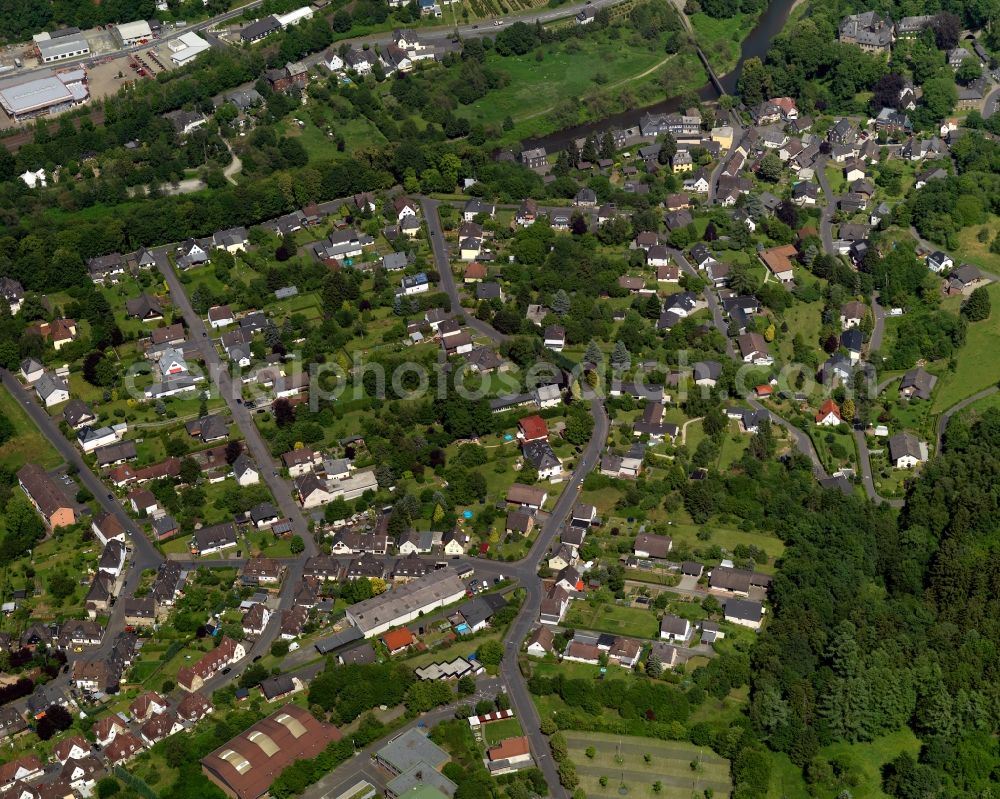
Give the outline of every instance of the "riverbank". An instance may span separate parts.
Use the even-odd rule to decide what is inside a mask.
[[[718,76],[723,76],[734,70],[739,63],[744,39],[748,36],[756,25],[762,13],[752,15],[744,14],[737,14],[729,18],[713,18],[701,11],[688,17],[699,45]]]
[[[572,127],[602,121],[621,114],[631,115],[633,109],[656,102],[658,98],[696,92],[709,78],[695,52],[683,52],[668,57],[652,52],[624,57],[620,49],[613,52],[591,52],[587,49],[576,53],[548,53],[540,66],[532,55],[517,59],[505,59],[502,68],[511,75],[510,85],[490,93],[483,103],[470,107],[469,121],[496,122],[509,115],[515,126],[504,134],[504,141],[509,144],[546,135]]]

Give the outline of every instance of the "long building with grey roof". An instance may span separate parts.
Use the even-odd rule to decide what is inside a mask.
[[[464,597],[466,592],[465,586],[454,571],[449,569],[435,571],[430,574],[394,588],[382,594],[352,605],[346,612],[347,619],[358,628],[366,638],[375,637],[394,627],[406,624],[424,613],[453,603]]]

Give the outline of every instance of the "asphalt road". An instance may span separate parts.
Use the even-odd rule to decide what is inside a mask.
[[[885,328],[885,311],[878,301],[878,292],[873,292],[871,305],[873,317],[873,327],[868,346],[869,358],[872,353],[880,351]]]
[[[92,493],[104,510],[116,516],[130,537],[134,562],[140,571],[145,568],[156,568],[163,560],[162,556],[84,460],[78,448],[64,437],[55,420],[37,401],[34,391],[25,387],[5,368],[0,373],[4,385],[67,463],[77,467],[77,480]]]
[[[953,415],[979,400],[992,395],[1000,389],[997,385],[993,385],[964,399],[951,407],[941,414],[938,420],[936,428],[936,445],[935,452],[939,454],[941,451],[942,440],[950,420]]]
[[[821,228],[820,232],[824,250],[827,254],[837,256],[834,249],[832,232],[833,218],[836,208],[836,198],[832,191],[825,172],[826,156],[820,155],[815,163],[815,173],[824,196],[825,202],[821,210]]]
[[[864,431],[855,429],[853,433],[858,452],[862,475],[862,484],[869,499],[876,504],[885,504],[891,507],[900,508],[905,504],[903,499],[890,499],[884,498],[877,493],[874,482],[870,459],[870,452],[868,447],[867,438]]]
[[[469,328],[497,343],[505,342],[509,337],[497,331],[493,327],[478,319],[461,305],[461,299],[453,276],[443,231],[440,222],[438,210],[441,203],[431,198],[421,197],[420,202],[433,249],[435,267],[440,277],[440,285],[448,295],[451,303],[451,316],[461,315]]]
[[[77,447],[63,436],[55,421],[36,400],[34,391],[25,388],[7,369],[0,369],[0,378],[7,389],[67,463],[75,466],[78,471],[76,478],[80,484],[92,493],[100,506],[117,517],[129,536],[131,555],[124,582],[118,596],[130,596],[137,586],[143,570],[157,568],[163,560],[161,555],[83,459]],[[112,609],[104,636],[99,646],[86,649],[78,655],[72,652],[66,653],[70,662],[81,657],[92,658],[109,656],[118,634],[125,630],[124,603],[117,602]],[[70,676],[67,670],[48,683],[50,689],[63,693],[70,685]],[[28,696],[14,704],[20,712],[26,711]]]
[[[511,700],[511,704],[529,740],[535,761],[542,770],[555,799],[567,795],[559,783],[557,769],[550,755],[547,740],[539,730],[540,719],[518,665],[518,656],[522,643],[537,622],[542,595],[542,584],[537,575],[538,568],[558,532],[569,516],[578,498],[583,480],[598,463],[608,434],[610,422],[602,402],[595,397],[590,404],[595,423],[593,432],[567,485],[542,528],[527,557],[518,564],[518,576],[527,593],[519,613],[509,629],[505,644],[505,654],[501,667]]]
[[[726,353],[730,358],[738,360],[733,341],[728,334],[728,328],[721,305],[715,291],[711,285],[706,285],[703,292],[715,326],[725,340]],[[703,279],[694,266],[688,262],[683,253],[668,247],[668,252],[684,272],[690,276]]]
[[[746,397],[749,404],[757,410],[763,410],[767,412],[772,422],[784,427],[792,436],[797,449],[811,459],[813,473],[817,480],[828,478],[827,474],[809,436],[803,431],[775,413],[766,408],[754,398]]]
[[[983,118],[986,119],[994,115],[997,111],[998,105],[1000,105],[1000,88],[997,88],[988,94],[984,101],[984,106],[982,114]]]
[[[262,478],[271,491],[283,515],[291,521],[297,534],[302,536],[306,546],[305,557],[315,555],[318,549],[297,501],[293,497],[293,489],[291,483],[280,476],[277,464],[272,457],[268,446],[254,423],[253,415],[242,402],[241,387],[235,383],[230,375],[228,365],[223,363],[202,319],[194,310],[180,280],[168,261],[165,250],[161,248],[155,252],[158,268],[166,281],[174,304],[182,313],[191,338],[197,345],[211,377],[244,437],[244,442],[259,467]]]

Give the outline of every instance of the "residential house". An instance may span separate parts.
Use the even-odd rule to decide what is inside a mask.
[[[232,639],[224,636],[219,645],[207,653],[192,666],[182,666],[178,673],[177,684],[187,692],[197,691],[203,686],[205,682],[223,669],[243,659],[246,655],[246,651],[242,644],[236,642]]]
[[[896,469],[910,469],[928,460],[928,451],[927,444],[919,440],[916,435],[908,431],[903,431],[891,437],[888,442],[889,454],[889,460]]]
[[[47,409],[70,399],[68,385],[62,377],[50,372],[44,372],[34,384],[34,388],[39,399]]]
[[[228,549],[237,547],[239,543],[237,531],[234,524],[230,522],[225,522],[196,530],[193,535],[191,547],[192,553],[201,556],[216,554],[223,552]]]
[[[905,373],[900,383],[899,392],[900,399],[914,399],[929,400],[938,378],[927,372],[920,366]]]
[[[760,629],[764,614],[764,610],[760,602],[741,599],[727,599],[724,603],[724,617],[725,621],[756,630]]]
[[[537,471],[539,479],[551,479],[562,474],[562,463],[546,440],[536,440],[523,443],[522,448],[522,453],[524,460],[532,465]]]
[[[0,298],[7,306],[11,315],[15,315],[19,313],[23,304],[24,296],[23,286],[15,279],[8,277],[0,277]]]
[[[655,559],[662,560],[667,558],[672,548],[672,537],[640,532],[637,536],[634,546],[634,553],[636,557],[646,559]]]
[[[840,409],[832,398],[828,398],[822,405],[815,416],[815,423],[819,426],[838,426],[844,421],[841,415]]]
[[[72,505],[61,492],[52,478],[36,463],[27,463],[17,473],[17,479],[22,490],[42,517],[48,527],[52,529],[73,524],[77,520]]]
[[[954,266],[954,262],[952,258],[942,251],[938,250],[927,256],[926,262],[928,269],[938,274],[951,270]]]
[[[782,283],[791,283],[794,279],[793,265],[790,259],[798,254],[795,245],[784,245],[760,251],[758,255],[768,270],[769,274]]]
[[[754,332],[741,334],[737,339],[737,344],[742,360],[746,363],[752,363],[758,365],[772,365],[773,359],[769,352],[767,343],[761,334]]]
[[[20,373],[23,379],[30,385],[35,383],[42,377],[45,372],[43,364],[34,358],[29,357],[23,360],[20,365]]]
[[[671,614],[666,614],[661,618],[660,625],[660,638],[666,640],[682,643],[682,644],[688,641],[693,631],[691,624],[688,620]]]
[[[144,292],[137,297],[126,301],[126,309],[127,315],[131,318],[135,318],[145,322],[155,321],[163,318],[163,311],[159,299]]]
[[[556,325],[551,325],[545,328],[544,335],[544,346],[549,349],[555,352],[562,352],[566,343],[566,336],[564,327]]]

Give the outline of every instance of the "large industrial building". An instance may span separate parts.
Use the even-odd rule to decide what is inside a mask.
[[[62,111],[85,102],[90,98],[86,72],[82,67],[61,72],[55,72],[47,70],[0,82],[0,106],[13,121],[21,121]]]
[[[168,42],[168,47],[171,51],[171,60],[179,66],[183,66],[202,53],[210,48],[209,42],[199,36],[192,30]]]
[[[33,39],[41,61],[46,64],[89,55],[91,51],[89,43],[78,28],[66,28],[56,31],[38,34]]]
[[[355,604],[346,610],[347,619],[358,628],[366,638],[377,636],[394,627],[405,624],[432,610],[445,606],[465,597],[466,586],[452,569],[436,571],[379,595]]]
[[[119,24],[114,27],[114,32],[117,39],[120,43],[122,47],[129,47],[137,44],[149,42],[153,37],[152,31],[149,22],[142,20],[132,22]]]
[[[231,799],[256,799],[267,794],[272,784],[282,771],[296,761],[316,757],[331,743],[341,740],[342,735],[336,727],[319,721],[303,708],[289,704],[255,724],[201,760],[203,773]]]

